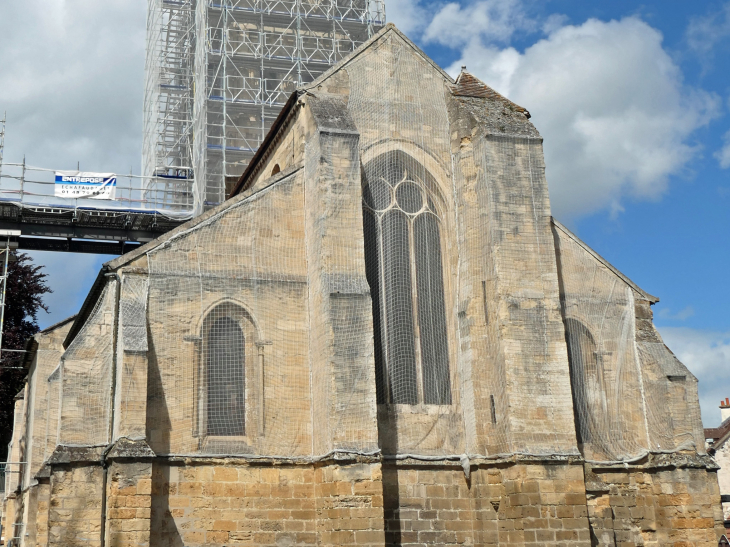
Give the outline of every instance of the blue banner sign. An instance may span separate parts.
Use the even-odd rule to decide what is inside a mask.
[[[59,171],[55,173],[55,190],[54,195],[57,197],[70,198],[103,199],[111,200],[115,199],[115,191],[117,180],[116,175],[112,173],[98,173],[74,171]]]

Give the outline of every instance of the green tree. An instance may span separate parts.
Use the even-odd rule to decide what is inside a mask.
[[[23,350],[26,340],[39,331],[37,316],[39,310],[49,311],[43,300],[43,295],[52,292],[46,283],[47,275],[42,271],[43,267],[34,264],[30,256],[23,253],[17,253],[17,260],[9,263],[2,344],[3,349]],[[0,360],[0,463],[7,460],[7,446],[11,439],[13,427],[14,398],[22,388],[28,371],[22,367],[24,362],[24,353],[2,352]],[[0,255],[0,259],[4,260],[4,255]]]

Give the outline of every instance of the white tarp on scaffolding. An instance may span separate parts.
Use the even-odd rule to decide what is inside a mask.
[[[111,173],[100,173],[73,171],[57,171],[55,174],[55,197],[74,198],[104,199],[111,200],[115,199],[115,191],[117,180],[116,174]]]

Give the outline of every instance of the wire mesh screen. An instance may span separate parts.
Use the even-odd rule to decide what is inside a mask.
[[[656,333],[654,339],[643,339],[637,343],[637,354],[642,367],[644,390],[646,394],[647,418],[650,437],[651,449],[655,451],[668,451],[692,449],[705,454],[704,433],[701,420],[696,378],[685,367],[667,348]]]
[[[414,159],[401,152],[392,151],[365,166],[366,184],[363,189],[366,262],[368,281],[372,289],[374,311],[377,382],[379,403],[402,404],[450,405],[452,401],[450,376],[441,243],[440,220],[435,204],[428,194],[425,182],[419,179],[418,172],[423,170]]]
[[[47,378],[47,389],[46,412],[47,418],[45,426],[45,442],[43,448],[43,461],[45,462],[52,454],[58,443],[59,429],[59,420],[61,393],[61,365],[59,364]]]
[[[60,337],[52,335],[35,335],[40,346],[36,351],[35,367],[32,374],[29,378],[29,390],[30,396],[27,423],[27,450],[24,484],[28,485],[44,463],[49,427],[53,427],[54,443],[57,427],[57,418],[55,423],[49,423],[53,419],[49,415],[48,401],[53,397],[57,398],[57,394],[49,391],[50,384],[48,380],[49,373],[57,367],[63,351]]]
[[[350,84],[349,110],[359,131],[363,166],[363,221],[366,271],[372,297],[377,396],[381,434],[381,448],[386,452],[439,454],[464,452],[464,433],[458,388],[457,347],[453,321],[455,279],[445,272],[453,272],[453,258],[447,251],[454,247],[448,236],[453,233],[452,183],[448,117],[444,97],[446,80],[394,33],[377,43],[369,54],[356,59],[347,66]]]
[[[564,300],[566,331],[577,432],[585,457],[590,460],[620,460],[637,456],[648,448],[648,434],[645,409],[645,394],[640,368],[635,352],[635,330],[633,290],[573,241],[560,239],[560,255],[563,266]]]
[[[207,339],[205,377],[206,391],[206,409],[207,413],[206,434],[213,436],[240,436],[245,434],[245,338],[242,330],[237,321],[227,315],[214,318],[205,334]]]
[[[316,455],[338,450],[369,452],[377,450],[375,387],[375,373],[372,353],[371,306],[364,266],[358,137],[350,132],[345,134],[322,133],[307,142],[305,151],[304,176],[306,183],[306,198],[305,227],[309,273],[309,319],[310,337],[309,356],[312,369],[312,421],[314,425],[313,451]],[[315,110],[324,106],[313,101],[310,105]],[[344,108],[344,103],[340,101],[337,108]]]
[[[479,177],[475,185],[456,184],[455,201],[457,212],[460,253],[473,259],[459,261],[460,300],[464,301],[469,296],[472,303],[471,314],[461,305],[458,316],[462,345],[468,349],[460,354],[463,379],[464,418],[467,435],[467,451],[472,454],[503,454],[509,452],[507,425],[504,355],[500,348],[500,334],[497,307],[490,296],[496,293],[496,267],[492,258],[492,251],[495,247],[492,210],[488,177]],[[490,171],[484,152],[478,148],[474,152],[460,151],[455,155],[454,168],[455,181],[466,181],[471,162],[476,164],[486,176]],[[489,374],[477,373],[489,365]],[[488,399],[489,403],[488,412],[485,403]]]
[[[310,377],[307,325],[307,276],[303,234],[304,194],[299,171],[245,199],[237,200],[193,228],[174,237],[149,253],[149,318],[150,344],[148,428],[150,446],[159,454],[218,454],[303,456],[312,452]]]
[[[109,280],[88,319],[63,356],[61,366],[61,391],[59,445],[102,445],[109,442],[113,359],[113,335],[117,301],[117,280]]]
[[[116,343],[115,384],[115,405],[113,434],[115,439],[121,436],[134,439],[144,439],[146,434],[144,420],[134,419],[133,416],[145,413],[146,399],[142,394],[146,393],[147,373],[147,353],[149,348],[147,332],[147,315],[148,275],[134,273],[122,273],[118,298],[118,318]]]

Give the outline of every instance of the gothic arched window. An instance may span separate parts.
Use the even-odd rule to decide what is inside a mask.
[[[576,427],[576,431],[579,443],[587,443],[592,441],[597,426],[596,421],[601,414],[603,395],[602,379],[599,368],[597,348],[594,338],[586,326],[577,320],[570,318],[566,320],[566,334]]]
[[[366,270],[373,303],[377,392],[378,403],[451,405],[451,395],[439,213],[429,190],[435,184],[422,165],[403,152],[389,152],[371,161],[365,168],[363,198]]]
[[[205,340],[206,352],[205,374],[206,386],[206,431],[208,436],[243,436],[245,431],[245,339],[244,334],[237,320],[227,315],[222,315],[210,321]]]

